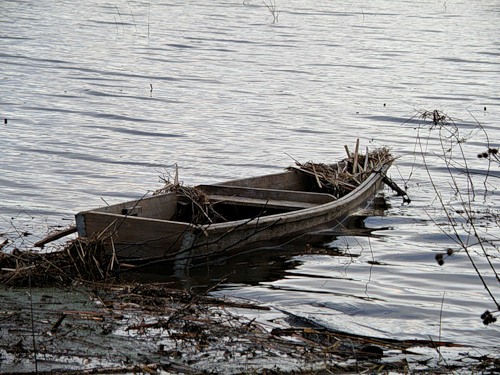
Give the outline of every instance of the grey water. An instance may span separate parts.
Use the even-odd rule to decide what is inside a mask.
[[[404,339],[442,339],[498,353],[499,324],[484,326],[479,316],[494,305],[463,251],[447,258],[443,267],[436,264],[435,255],[456,246],[447,234],[451,233],[427,171],[447,202],[458,202],[447,169],[441,166],[442,137],[430,124],[420,128],[419,114],[437,109],[450,116],[463,135],[473,137],[464,145],[469,167],[480,176],[491,175],[487,183],[476,183],[478,209],[497,211],[498,164],[481,161],[476,154],[485,150],[486,132],[492,145],[497,145],[500,123],[500,3],[496,1],[406,1],[402,0],[344,1],[276,0],[275,15],[259,0],[127,1],[4,0],[0,1],[0,233],[6,237],[21,237],[26,245],[33,244],[49,227],[69,225],[77,211],[137,198],[162,186],[158,178],[178,164],[181,179],[187,186],[280,171],[296,161],[334,162],[345,155],[344,144],[352,148],[359,137],[362,147],[389,147],[398,158],[390,175],[400,186],[406,186],[413,201],[408,205],[387,188],[382,192],[387,209],[364,215],[363,223],[371,235],[332,235],[322,246],[355,256],[281,250],[245,261],[242,267],[220,271],[239,274],[220,286],[216,293],[246,298],[316,320],[332,328],[361,334]],[[493,292],[500,299],[500,289],[480,252],[474,254]],[[491,237],[498,237],[498,225],[483,224]],[[498,266],[498,250],[492,261]]]

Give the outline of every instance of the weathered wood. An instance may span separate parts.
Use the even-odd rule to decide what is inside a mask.
[[[76,226],[72,226],[70,227],[65,229],[49,235],[43,239],[39,241],[34,244],[35,247],[42,247],[46,244],[52,242],[56,240],[77,232],[77,230]]]
[[[149,258],[173,260],[182,267],[187,266],[187,261],[192,259],[210,257],[246,249],[326,226],[334,226],[355,210],[362,207],[374,198],[390,165],[390,160],[371,172],[363,182],[348,194],[336,199],[332,195],[311,192],[314,182],[311,178],[312,173],[291,171],[269,175],[236,180],[214,185],[202,185],[196,186],[212,201],[218,204],[252,206],[278,208],[279,212],[263,215],[264,209],[258,216],[238,219],[233,221],[196,225],[186,222],[170,220],[177,210],[178,200],[174,193],[169,193],[77,214],[77,225],[79,234],[83,237],[105,231],[112,240],[113,247],[119,259],[127,259],[131,260]],[[123,215],[123,209],[141,206],[141,212],[136,216]]]
[[[354,154],[353,161],[353,168],[352,173],[355,174],[357,173],[358,162],[359,144],[359,137],[356,142]]]
[[[390,177],[386,176],[384,176],[383,181],[386,185],[390,187],[393,191],[397,192],[397,195],[403,197],[403,201],[404,203],[408,203],[412,202],[406,191],[399,187]]]
[[[351,158],[352,156],[350,153],[349,149],[347,145],[344,145],[345,150],[348,158]]]
[[[291,173],[287,171],[285,172],[255,177],[246,178],[228,181],[217,185],[236,186],[256,188],[271,188],[280,190],[307,191],[310,187],[309,180],[302,174],[297,172]]]
[[[201,190],[206,194],[212,195],[229,196],[233,196],[241,198],[246,198],[259,199],[263,201],[270,200],[294,201],[300,203],[321,204],[329,202],[335,199],[332,195],[320,193],[301,191],[285,190],[265,188],[254,188],[226,185],[200,185],[196,187]]]
[[[312,168],[313,166],[313,171],[316,182],[317,183],[319,188],[321,189],[322,187],[322,185],[319,178],[315,167],[313,163]]]
[[[270,199],[265,199],[244,197],[236,196],[212,195],[211,194],[207,197],[215,204],[219,203],[237,205],[241,206],[266,207],[276,209],[291,210],[295,210],[308,208],[316,206],[316,204],[306,202],[290,201]]]
[[[369,166],[369,151],[367,146],[366,148],[365,159],[364,164],[363,171],[367,171]]]
[[[136,200],[103,207],[102,207],[92,211],[96,211],[114,214],[135,216],[144,217],[167,220],[171,219],[175,213],[175,206],[178,200],[178,198],[175,193],[167,193],[146,197]]]
[[[116,253],[119,258],[155,256],[159,254],[168,254],[179,250],[182,244],[183,235],[187,232],[191,231],[193,227],[188,223],[177,222],[147,218],[106,213],[95,211],[88,211],[77,215],[77,226],[80,236],[84,237],[89,236],[94,233],[100,233],[104,231],[103,235],[113,238]]]

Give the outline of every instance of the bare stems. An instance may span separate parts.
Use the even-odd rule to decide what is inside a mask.
[[[273,18],[273,24],[278,22],[279,13],[281,13],[277,10],[276,1],[274,0],[262,0],[262,2],[268,10],[272,16]]]
[[[500,304],[487,281],[484,273],[478,264],[479,260],[473,253],[478,252],[485,260],[488,267],[500,284],[500,278],[492,259],[491,251],[500,252],[499,244],[500,240],[483,228],[493,225],[497,230],[500,222],[498,214],[491,211],[487,205],[487,180],[490,176],[491,163],[499,164],[498,149],[491,146],[488,135],[480,123],[474,118],[476,126],[464,134],[463,130],[446,114],[437,110],[431,111],[419,111],[420,121],[416,143],[422,157],[424,167],[436,197],[438,203],[448,222],[448,226],[436,225],[460,250],[465,252],[475,272],[495,305],[496,310],[500,310]],[[486,172],[477,173],[470,165],[471,160],[464,144],[481,133],[485,138],[486,151],[479,154],[479,158],[488,160]],[[445,171],[447,186],[443,186],[442,180],[438,182],[432,168],[437,166],[428,160],[429,156],[428,150],[430,139],[430,134],[437,132],[437,141],[441,152],[432,155],[442,162],[438,167]],[[439,264],[443,266],[445,258],[453,255],[455,251],[449,247],[444,254],[437,254],[436,259]],[[484,199],[482,203],[477,201],[478,190],[476,186],[478,179],[482,179],[484,190]],[[496,318],[488,311],[482,321],[486,324],[494,322]],[[453,202],[448,201],[443,197],[447,187],[453,194]],[[423,128],[429,129],[429,138],[422,138],[421,134]]]

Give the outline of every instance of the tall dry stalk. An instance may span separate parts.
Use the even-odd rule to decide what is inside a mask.
[[[458,251],[464,252],[494,305],[494,312],[486,311],[481,317],[486,325],[495,322],[500,308],[498,299],[480,264],[483,260],[499,284],[500,278],[497,269],[500,256],[500,237],[497,233],[500,228],[500,216],[488,203],[490,179],[492,179],[491,168],[495,163],[499,166],[498,149],[492,147],[487,133],[483,126],[474,117],[475,125],[464,132],[465,127],[459,126],[451,117],[440,111],[420,111],[418,117],[420,121],[417,129],[416,148],[422,158],[423,164],[440,208],[448,222],[446,226],[441,225],[428,213],[437,226],[455,245],[455,249],[449,247],[445,253],[436,255],[437,262],[442,266],[445,259]],[[486,160],[485,169],[471,168],[471,156],[466,149],[465,144],[473,139],[476,143],[479,136],[487,151],[476,156]],[[438,140],[439,152],[432,155],[436,160],[430,161],[429,144],[432,138]],[[445,171],[446,185],[438,181],[434,171],[436,167]],[[445,200],[445,191],[452,191],[453,200]],[[478,194],[482,183],[484,194]],[[426,129],[428,137],[424,136]]]

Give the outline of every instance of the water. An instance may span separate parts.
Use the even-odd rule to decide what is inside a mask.
[[[446,235],[449,229],[421,159],[417,134],[430,141],[424,148],[434,181],[447,201],[454,198],[446,169],[438,166],[439,134],[416,130],[418,111],[438,109],[451,116],[464,135],[480,122],[494,144],[499,135],[500,44],[497,35],[500,24],[500,4],[495,1],[387,1],[355,2],[277,1],[278,23],[260,1],[44,1],[3,0],[0,4],[0,105],[2,150],[0,160],[0,232],[10,238],[20,236],[26,246],[36,241],[49,226],[70,224],[77,211],[138,197],[161,186],[157,178],[176,162],[179,166],[181,179],[187,184],[208,183],[278,171],[297,160],[333,161],[344,155],[343,145],[353,146],[357,137],[364,146],[387,146],[400,157],[390,173],[401,186],[407,183],[412,203],[406,206],[388,190],[383,191],[388,208],[381,216],[368,216],[364,222],[372,236],[329,236],[326,247],[360,256],[350,257],[282,250],[229,267],[222,268],[217,276],[200,272],[199,278],[212,283],[222,274],[240,273],[219,288],[219,293],[248,298],[317,320],[327,326],[358,333],[397,338],[437,338],[441,329],[441,339],[498,352],[498,324],[484,327],[478,315],[494,306],[462,251],[447,260],[442,268],[433,257],[453,244]],[[484,173],[488,165],[474,157],[485,146],[481,132],[465,145],[471,169]],[[486,195],[482,183],[476,184],[479,208],[499,209],[495,194],[498,178],[491,177]],[[500,293],[483,261],[479,264],[497,297]],[[498,226],[491,227],[488,235],[498,236]],[[498,165],[492,164],[490,173],[498,175]]]

